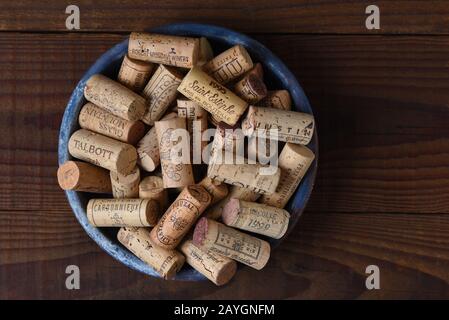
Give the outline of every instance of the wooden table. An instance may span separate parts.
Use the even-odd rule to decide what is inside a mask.
[[[367,30],[365,8],[371,1],[328,1],[282,0],[218,1],[100,1],[76,0],[81,12],[81,30],[69,32],[65,29],[66,2],[16,0],[0,2],[0,298],[138,298],[153,299],[176,298],[212,299],[240,298],[289,299],[334,298],[449,298],[449,6],[447,1],[374,1],[381,11],[381,30]],[[221,25],[249,34],[273,50],[297,76],[308,96],[315,111],[320,141],[320,160],[316,186],[306,211],[294,231],[274,253],[267,267],[261,272],[244,268],[227,287],[218,288],[208,282],[168,282],[147,277],[127,268],[106,254],[88,237],[75,219],[56,180],[58,131],[65,106],[73,88],[87,68],[105,51],[134,30],[144,30],[158,25],[186,20]],[[65,289],[65,267],[72,264],[79,265],[81,272],[81,290]],[[367,265],[376,265],[380,268],[381,290],[366,290]]]

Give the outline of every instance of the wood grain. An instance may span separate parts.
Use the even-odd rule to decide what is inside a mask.
[[[258,0],[240,1],[236,0],[218,1],[186,0],[181,2],[171,0],[121,1],[117,0],[99,1],[80,0],[75,3],[80,7],[81,17],[80,31],[85,32],[125,32],[146,30],[153,27],[171,23],[189,21],[219,25],[250,33],[315,33],[362,34],[366,35],[379,33],[424,34],[449,34],[449,8],[446,1],[423,1],[379,0],[374,3],[380,8],[381,18],[381,30],[367,30],[365,26],[366,15],[365,8],[374,2],[356,0],[344,1],[322,0],[318,1],[298,0],[294,1],[286,0],[271,1],[267,0]],[[64,12],[69,3],[47,0],[36,1],[26,0],[4,1],[0,4],[0,31],[66,31],[65,22],[68,15]]]
[[[38,34],[2,33],[0,39],[0,149],[0,298],[194,298],[198,299],[259,298],[449,298],[448,208],[449,179],[448,76],[449,37],[383,36],[258,35],[257,39],[274,50],[299,78],[316,112],[320,143],[320,159],[317,183],[307,210],[294,231],[274,254],[273,259],[261,273],[244,268],[228,286],[219,289],[207,282],[196,283],[170,282],[150,278],[128,269],[101,251],[86,235],[73,216],[63,193],[57,186],[56,176],[58,132],[63,111],[71,92],[82,75],[101,53],[124,38],[120,34]],[[381,290],[375,292],[364,289],[365,269],[370,263],[381,267]],[[65,290],[65,266],[75,264],[81,267],[81,291]]]

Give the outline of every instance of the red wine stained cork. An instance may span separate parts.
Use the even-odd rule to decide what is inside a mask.
[[[129,38],[128,49],[128,56],[134,59],[185,68],[191,68],[197,64],[199,58],[200,48],[200,40],[197,38],[193,38],[177,36],[156,34],[132,32]]]
[[[167,189],[163,189],[163,181],[161,177],[155,176],[150,176],[143,178],[139,185],[139,198],[144,199],[152,199],[158,202],[161,211],[165,210],[168,206],[168,194]]]
[[[130,173],[135,167],[137,158],[137,154],[136,150],[133,146],[93,132],[85,129],[80,129],[71,135],[68,145],[69,153],[74,157],[91,163],[109,170],[118,172],[125,175]]]
[[[243,188],[236,186],[231,186],[228,195],[217,203],[207,209],[205,213],[205,216],[210,219],[216,220],[221,218],[224,207],[231,198],[241,199],[242,200],[252,202],[256,201],[261,195],[251,190]]]
[[[254,136],[298,144],[302,144],[305,145],[309,143],[313,135],[314,129],[314,120],[313,116],[309,114],[272,108],[250,106],[246,117],[242,123],[242,129],[245,135],[250,137]],[[275,131],[278,135],[272,135],[270,131]]]
[[[127,175],[123,175],[114,171],[110,171],[110,177],[112,186],[113,196],[115,198],[139,198],[139,190],[140,174],[140,170],[136,167],[132,172]]]
[[[250,104],[255,104],[264,98],[267,94],[267,89],[262,79],[256,75],[250,73],[242,78],[241,80],[236,83],[234,87],[234,91],[237,95]]]
[[[211,201],[210,205],[214,204],[227,196],[229,191],[227,185],[223,183],[216,181],[215,181],[208,177],[205,177],[198,185],[202,186],[206,191],[208,191],[212,198]]]
[[[158,141],[163,179],[164,184],[164,188],[173,188],[182,187],[194,184],[194,180],[192,168],[190,161],[190,147],[187,135],[180,136],[176,133],[186,133],[186,126],[185,119],[177,117],[170,119],[156,122],[155,125]]]
[[[218,181],[248,189],[261,194],[272,193],[276,190],[280,177],[280,170],[277,168],[269,168],[256,163],[257,164],[249,164],[245,163],[241,164],[226,164],[225,161],[216,161],[213,159],[209,162],[207,176],[212,179]],[[224,154],[221,159],[225,159]]]
[[[261,63],[256,63],[252,69],[245,74],[245,76],[251,74],[256,76],[262,80],[263,80],[264,76],[264,72]]]
[[[258,203],[244,201],[233,198],[223,207],[222,220],[226,225],[277,239],[283,237],[288,227],[290,215],[286,210]]]
[[[159,207],[157,201],[146,199],[92,199],[88,201],[87,210],[87,216],[90,223],[91,224],[98,227],[120,227],[133,226],[137,227],[142,226],[153,226],[157,223],[157,219],[159,215]]]
[[[235,261],[221,255],[209,251],[203,250],[194,245],[191,240],[185,240],[180,247],[180,251],[185,255],[186,262],[195,269],[218,286],[224,285],[230,281],[235,274],[237,269],[237,265]]]
[[[146,102],[144,98],[121,84],[106,77],[100,74],[95,74],[87,80],[84,90],[84,95],[87,100],[121,118],[132,121],[140,120],[143,116],[146,110]]]
[[[270,246],[268,242],[257,238],[236,230],[218,222],[205,218],[201,218],[195,226],[193,238],[193,243],[200,248],[206,250],[228,257],[258,270],[262,269],[268,261],[270,256]]]
[[[213,50],[209,42],[206,37],[201,37],[200,40],[200,49],[199,60],[197,64],[197,65],[201,66],[213,59],[214,55]]]
[[[202,68],[206,73],[211,75],[217,82],[224,84],[229,82],[237,78],[242,75],[246,72],[253,68],[253,63],[247,51],[242,45],[237,45],[223,52],[204,65]]]
[[[152,172],[159,166],[160,162],[160,158],[159,149],[156,131],[155,127],[152,127],[142,139],[138,142],[136,147],[138,155],[137,163],[144,171]],[[165,116],[161,119],[163,120],[172,119],[178,116],[174,113],[170,113]]]
[[[90,130],[126,143],[135,144],[138,140],[142,138],[145,133],[145,125],[140,121],[129,121],[115,115],[89,102],[82,107],[79,116],[79,124],[81,128]]]
[[[309,168],[315,157],[314,153],[308,148],[304,146],[286,143],[278,159],[278,165],[281,170],[281,174],[280,181],[275,193],[265,195],[261,197],[260,202],[272,206],[283,208],[287,203],[291,197]]]
[[[57,176],[59,185],[64,190],[82,191],[96,193],[110,193],[112,192],[110,179],[108,170],[86,163],[77,161],[68,161],[58,167]]]
[[[199,67],[193,67],[183,79],[177,90],[191,100],[196,102],[207,111],[212,114],[217,121],[223,121],[230,125],[235,125],[248,106],[248,104],[228,89],[203,72]]]
[[[292,102],[291,97],[288,91],[286,90],[276,90],[274,91],[268,91],[267,95],[265,98],[258,102],[258,105],[264,107],[269,107],[284,110],[291,110],[292,106]]]
[[[210,203],[211,197],[207,191],[201,186],[194,185],[186,187],[167,210],[153,229],[150,234],[153,243],[158,246],[167,249],[173,249],[180,243],[183,237],[187,234],[189,230]]]
[[[144,88],[150,77],[154,67],[154,64],[150,63],[129,58],[128,55],[125,55],[119,73],[117,77],[117,81],[125,86],[135,92],[141,92],[143,88]]]
[[[142,119],[142,121],[149,125],[154,125],[154,122],[159,120],[165,113],[171,104],[175,101],[177,94],[177,89],[183,77],[176,69],[162,65],[159,66],[144,89],[142,95],[147,99],[148,109]]]
[[[149,232],[146,228],[128,227],[124,227],[119,230],[117,237],[120,243],[124,246],[140,259],[146,263],[165,279],[172,279],[182,267],[185,261],[184,255],[175,250],[165,250],[153,245],[150,240]]]

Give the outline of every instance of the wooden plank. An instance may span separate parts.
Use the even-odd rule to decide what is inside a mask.
[[[36,212],[20,211],[13,215],[2,212],[0,216],[1,245],[0,256],[0,298],[86,298],[201,299],[250,299],[335,298],[360,299],[382,298],[386,299],[423,298],[449,298],[449,216],[445,215],[369,214],[318,213],[308,212],[302,217],[298,226],[273,253],[271,260],[261,272],[243,267],[228,285],[219,289],[209,282],[168,282],[148,277],[125,267],[103,252],[86,236],[67,210],[59,213],[40,211]],[[81,275],[81,290],[65,290],[65,267],[72,264],[79,266]],[[380,269],[380,280],[381,290],[368,291],[365,286],[366,275],[365,270],[368,265],[377,265]]]
[[[316,113],[320,144],[320,159],[317,182],[308,210],[322,212],[400,212],[431,213],[448,212],[449,176],[447,165],[449,158],[449,113],[447,109],[449,98],[447,64],[449,53],[449,39],[445,37],[433,37],[287,36],[264,35],[256,37],[275,51],[298,77],[308,95]],[[102,52],[123,39],[121,35],[89,34],[3,34],[0,40],[0,86],[2,90],[0,96],[0,148],[0,208],[4,210],[31,210],[58,211],[67,210],[67,200],[56,184],[58,130],[64,109],[71,92],[84,72]]]
[[[446,1],[420,1],[380,0],[375,2],[381,12],[380,30],[367,30],[365,26],[366,15],[365,8],[373,3],[369,1],[332,1],[280,0],[276,1],[262,0],[252,0],[243,2],[238,0],[216,1],[187,0],[183,2],[162,0],[140,1],[98,1],[80,0],[75,3],[80,7],[81,17],[81,31],[94,31],[125,32],[143,30],[170,23],[190,21],[220,25],[244,32],[257,33],[330,33],[371,34],[380,33],[423,34],[449,34],[449,8]],[[3,1],[0,5],[0,31],[66,31],[65,22],[68,15],[64,12],[69,3],[47,0],[37,1],[20,0],[11,2]]]

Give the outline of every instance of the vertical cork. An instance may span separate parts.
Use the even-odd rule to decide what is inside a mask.
[[[314,153],[308,148],[304,146],[286,143],[278,159],[278,165],[281,169],[281,174],[280,181],[275,193],[265,195],[261,197],[260,202],[272,206],[280,208],[284,208],[303,178],[309,168],[315,157]]]
[[[212,114],[217,121],[226,123],[230,125],[235,125],[248,106],[248,104],[228,89],[214,80],[199,68],[197,67],[191,69],[187,75],[184,78],[178,88],[178,91],[191,100],[196,102],[207,111]]]
[[[258,203],[243,201],[232,197],[224,207],[222,216],[222,220],[226,225],[277,239],[283,237],[288,228],[290,215],[286,210]]]
[[[112,186],[113,196],[115,198],[139,198],[139,189],[140,175],[140,171],[137,167],[127,175],[123,175],[114,171],[110,171],[110,177]]]
[[[259,106],[266,107],[274,108],[282,110],[291,110],[292,104],[291,96],[287,90],[276,90],[272,91],[268,91],[267,96],[258,103]]]
[[[250,104],[255,104],[264,98],[267,94],[267,89],[263,81],[263,79],[254,74],[251,73],[244,76],[241,80],[236,83],[234,87],[234,91],[237,95]]]
[[[140,120],[143,116],[146,110],[146,103],[144,98],[121,84],[106,77],[100,74],[94,74],[87,81],[84,90],[84,95],[87,100],[121,118],[132,121]]]
[[[141,180],[139,187],[139,198],[144,199],[151,199],[157,201],[162,212],[168,207],[168,194],[167,189],[163,189],[163,181],[161,177],[155,176],[148,176]]]
[[[217,203],[219,201],[227,196],[229,191],[227,185],[223,183],[216,181],[215,181],[208,177],[205,177],[198,185],[202,186],[211,196],[212,197],[210,205]]]
[[[222,122],[217,124],[213,142],[213,150],[223,150],[234,154],[243,155],[245,147],[245,137],[239,125],[231,126]]]
[[[58,167],[57,176],[59,185],[64,190],[68,190],[98,193],[111,193],[112,191],[108,171],[102,168],[86,163],[78,161],[68,161]]]
[[[144,89],[142,94],[147,100],[148,109],[142,119],[142,121],[149,125],[154,125],[154,122],[159,120],[165,113],[171,104],[175,101],[177,93],[177,89],[183,77],[176,69],[162,65],[159,66]]]
[[[277,186],[280,178],[280,170],[275,168],[270,168],[257,164],[249,164],[245,163],[239,164],[227,164],[222,161],[211,160],[208,166],[207,176],[214,180],[234,185],[254,191],[262,194],[275,192]],[[221,157],[225,160],[225,155]]]
[[[211,197],[207,191],[201,186],[194,185],[186,187],[167,210],[153,229],[150,234],[151,240],[160,247],[167,249],[173,249],[180,243],[183,237],[187,234],[189,230],[210,203]]]
[[[205,72],[213,77],[216,81],[220,83],[225,84],[237,78],[242,75],[246,72],[253,68],[253,63],[250,56],[247,51],[244,47],[240,45],[236,45],[220,54],[207,63],[202,67]]]
[[[305,145],[309,143],[313,135],[314,129],[314,119],[312,115],[304,113],[282,110],[273,108],[269,108],[250,106],[246,117],[242,123],[242,129],[245,135],[250,137],[254,136],[298,144],[302,144]],[[271,130],[276,132],[276,135],[271,135]]]
[[[209,42],[206,37],[201,37],[200,40],[200,49],[199,60],[197,64],[198,66],[202,66],[203,65],[209,61],[212,60],[214,55],[213,50]]]
[[[252,202],[256,201],[261,195],[249,189],[239,187],[234,185],[235,186],[231,186],[228,195],[214,205],[209,207],[205,212],[205,216],[210,219],[217,220],[221,218],[224,206],[226,205],[231,198],[241,199],[242,200]]]
[[[187,68],[191,68],[198,63],[200,50],[200,40],[197,38],[183,37],[179,36],[145,33],[132,32],[129,38],[128,49],[128,56],[134,59],[178,67]]]
[[[237,269],[237,265],[235,261],[215,253],[198,248],[191,240],[185,240],[180,247],[180,251],[185,255],[186,262],[195,269],[218,286],[224,285],[230,281],[235,274]]]
[[[192,166],[190,162],[190,151],[189,138],[187,135],[185,119],[177,117],[167,120],[161,121],[157,121],[155,125],[158,141],[163,179],[164,184],[164,188],[173,188],[182,187],[194,184],[194,179],[192,170]],[[181,136],[177,135],[179,134],[184,134]]]
[[[135,144],[138,140],[142,138],[145,133],[145,125],[140,121],[129,121],[115,115],[89,102],[82,107],[79,116],[79,124],[81,128],[90,130],[126,143]]]
[[[138,155],[137,163],[144,171],[152,172],[159,166],[160,162],[160,156],[158,143],[156,131],[156,127],[152,127],[142,139],[138,142],[136,146]],[[178,116],[174,113],[169,113],[160,120],[165,120],[172,119]]]
[[[156,201],[147,199],[92,199],[88,201],[87,210],[87,216],[90,223],[95,226],[100,227],[122,227],[133,226],[137,227],[144,226],[153,226],[157,223],[157,219],[159,214],[159,207]]]
[[[144,228],[130,227],[124,227],[119,230],[117,237],[118,241],[139,258],[155,270],[159,275],[165,279],[172,279],[182,267],[185,261],[184,255],[175,250],[166,250],[159,248],[151,243],[148,230]]]
[[[270,243],[236,230],[218,222],[205,218],[201,218],[196,225],[194,230],[193,243],[200,248],[206,250],[228,257],[258,270],[262,269],[268,261],[270,256]]]
[[[69,140],[68,146],[69,152],[75,158],[86,161],[109,170],[118,172],[125,175],[130,173],[134,168],[136,164],[137,156],[136,150],[133,146],[90,131],[85,129],[80,129],[72,134]]]
[[[152,72],[155,64],[150,63],[129,58],[129,56],[125,55],[120,68],[119,73],[117,77],[117,81],[125,86],[135,92],[141,92],[150,78]]]

